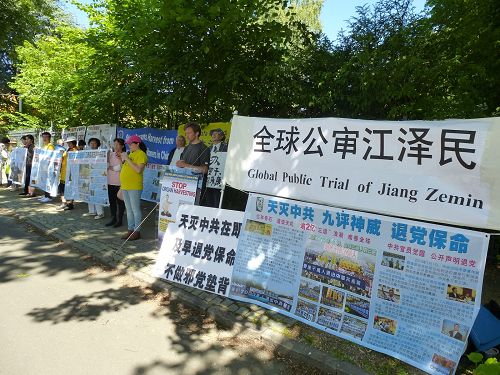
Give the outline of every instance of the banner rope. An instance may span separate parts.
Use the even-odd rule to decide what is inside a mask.
[[[129,240],[132,235],[136,232],[138,231],[138,230],[151,214],[152,212],[156,210],[157,207],[159,207],[159,203],[156,203],[156,204],[153,208],[146,216],[136,228],[134,228],[134,229],[122,244],[119,248],[114,251],[113,250],[113,254],[121,250]]]

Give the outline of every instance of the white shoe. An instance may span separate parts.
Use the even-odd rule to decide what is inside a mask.
[[[97,220],[101,219],[105,217],[104,214],[99,214],[101,215],[96,215],[94,219]]]
[[[41,202],[46,198],[43,196],[42,196],[37,200]]]
[[[86,213],[81,216],[85,217],[96,216],[96,214],[94,213]]]
[[[52,201],[52,198],[47,197],[42,197],[44,198],[40,199],[40,202],[43,203],[47,203]]]

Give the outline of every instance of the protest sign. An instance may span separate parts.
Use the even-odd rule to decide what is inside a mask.
[[[107,175],[107,156],[108,150],[88,150],[72,152],[68,152],[68,156],[65,183],[65,191],[64,195],[66,199],[71,200],[72,199],[93,204],[105,205],[109,205]]]
[[[160,198],[160,182],[165,171],[166,167],[165,165],[148,163],[144,169],[143,178],[143,188],[141,196],[141,199],[148,201],[155,202],[159,202]]]
[[[200,175],[186,168],[183,169],[171,166],[167,166],[161,184],[161,192],[159,208],[159,216],[158,237],[161,244],[163,236],[170,223],[175,222],[177,211],[181,204],[193,205],[196,203],[198,195],[198,182],[200,179]]]
[[[224,296],[228,296],[232,271],[236,254],[236,248],[243,218],[243,212],[225,210],[189,205],[181,205],[177,212],[177,221],[173,224],[169,225],[160,249],[153,271],[154,275],[166,280],[175,282]]]
[[[227,152],[219,152],[215,153],[210,153],[210,161],[208,174],[207,181],[207,187],[209,188],[222,189],[222,183],[226,161],[227,156]]]
[[[500,229],[500,176],[498,169],[500,150],[496,143],[500,136],[500,118],[434,121],[373,121],[331,118],[313,119],[272,119],[235,116],[228,150],[231,163],[226,163],[225,182],[235,188],[255,192],[401,216],[480,228]]]
[[[62,158],[63,150],[55,151],[45,150],[35,147],[30,178],[30,186],[41,189],[43,191],[48,193],[53,197],[57,196]]]
[[[11,171],[10,174],[10,178],[13,184],[20,185],[24,185],[25,180],[27,149],[23,147],[16,147],[11,151],[10,156],[10,167]]]
[[[230,297],[272,309],[322,330],[400,359],[431,374],[450,373],[454,371],[466,346],[467,337],[480,307],[483,276],[489,239],[487,234],[457,228],[393,218],[255,194],[250,194],[239,240],[233,272]]]
[[[8,134],[8,138],[12,141],[16,141],[16,145],[19,147],[23,147],[23,144],[21,140],[21,137],[25,135],[31,134],[36,142],[38,136],[38,132],[36,129],[26,128],[28,129],[24,129],[12,131],[11,130]]]
[[[166,165],[167,163],[169,152],[176,147],[177,130],[165,130],[150,128],[132,129],[122,128],[118,128],[117,133],[118,137],[127,140],[131,135],[135,135],[139,136],[146,146],[147,150],[148,161],[149,163]]]
[[[86,130],[85,141],[88,146],[90,138],[96,138],[100,140],[101,144],[100,148],[106,149],[112,149],[113,145],[113,141],[116,137],[116,125],[108,124],[101,125],[96,125],[88,126]]]
[[[65,140],[70,137],[74,137],[77,141],[77,142],[81,140],[85,140],[86,128],[85,126],[80,126],[78,127],[68,128],[62,130],[62,139]]]

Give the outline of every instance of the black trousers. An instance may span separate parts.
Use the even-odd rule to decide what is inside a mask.
[[[28,190],[30,182],[32,166],[30,165],[26,165],[25,179],[24,188],[24,193],[28,194]]]
[[[201,203],[203,206],[210,207],[218,208],[219,206],[220,201],[221,197],[221,189],[209,188],[208,187],[205,191],[204,198]]]
[[[108,185],[108,194],[110,205],[110,210],[112,218],[115,218],[118,222],[122,222],[123,218],[123,215],[125,211],[125,206],[124,201],[120,200],[117,196],[120,186]]]

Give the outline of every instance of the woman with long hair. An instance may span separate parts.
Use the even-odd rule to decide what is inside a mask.
[[[140,238],[139,228],[142,221],[142,214],[140,204],[141,195],[143,188],[143,172],[148,160],[146,152],[147,148],[138,135],[133,135],[128,138],[126,142],[129,146],[130,150],[130,155],[123,151],[121,154],[115,153],[123,163],[120,175],[120,182],[127,214],[128,232],[121,239],[136,240]]]
[[[125,150],[125,141],[121,138],[114,138],[114,150],[109,152],[108,157],[108,168],[107,172],[108,188],[108,194],[110,206],[111,220],[104,225],[109,226],[113,226],[114,228],[121,227],[123,222],[123,216],[125,209],[125,204],[117,195],[120,188],[120,173],[122,166],[121,158],[117,156],[122,154]]]

